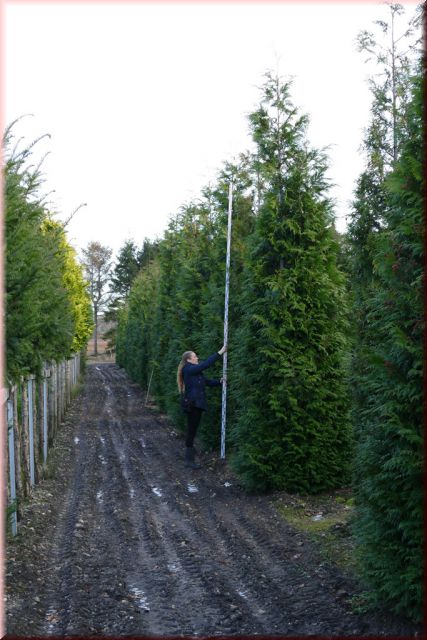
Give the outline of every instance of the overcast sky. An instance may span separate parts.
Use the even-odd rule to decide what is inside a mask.
[[[214,4],[84,3],[6,3],[6,124],[25,114],[34,114],[21,120],[15,127],[15,137],[24,136],[28,142],[47,132],[52,136],[35,147],[36,159],[50,152],[43,166],[46,179],[45,190],[56,190],[49,198],[60,219],[65,219],[82,203],[87,203],[68,225],[69,240],[79,250],[95,239],[116,251],[128,237],[141,244],[144,237],[162,236],[170,217],[213,179],[225,160],[233,160],[250,146],[246,114],[256,108],[263,74],[268,68],[294,78],[292,101],[311,117],[309,140],[316,147],[330,146],[330,177],[337,186],[331,191],[336,201],[337,229],[343,230],[354,183],[364,163],[358,149],[369,118],[370,97],[366,81],[369,69],[354,43],[360,29],[371,29],[373,20],[389,16],[384,3],[338,3]],[[408,16],[414,12],[415,2],[405,2]]]

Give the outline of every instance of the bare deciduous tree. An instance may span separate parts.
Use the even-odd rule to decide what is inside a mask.
[[[103,246],[98,242],[90,242],[86,249],[82,250],[83,257],[82,262],[89,285],[89,291],[93,307],[95,329],[94,334],[94,356],[98,355],[97,347],[98,329],[98,315],[105,307],[108,301],[110,295],[106,285],[109,283],[112,263],[111,262],[112,251],[109,247]]]

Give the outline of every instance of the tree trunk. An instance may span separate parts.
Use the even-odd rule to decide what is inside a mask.
[[[95,325],[94,334],[94,355],[97,356],[98,354],[97,346],[98,328],[98,311],[96,307],[94,309],[94,321]]]

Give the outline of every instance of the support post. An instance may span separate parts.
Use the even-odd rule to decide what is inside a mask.
[[[23,429],[22,420],[20,424],[18,417],[18,396],[17,387],[16,385],[12,387],[10,399],[11,399],[13,410],[14,449],[15,467],[15,479],[17,495],[24,496],[22,470],[22,445],[21,447]],[[19,517],[19,503],[17,506],[17,514]]]
[[[70,359],[67,361],[68,379],[68,404],[69,406],[71,402],[72,392],[71,394],[72,388],[72,367],[73,361],[74,360]]]
[[[45,465],[47,460],[48,442],[48,383],[47,379],[50,375],[50,370],[46,366],[43,370],[43,461]]]
[[[58,420],[58,367],[57,363],[53,362],[52,367],[53,374],[52,377],[52,429],[51,436],[52,442],[56,435]]]
[[[60,419],[60,423],[62,423],[64,415],[65,405],[65,383],[66,385],[65,378],[65,362],[61,362],[60,366],[61,384],[61,406]]]
[[[58,365],[58,397],[59,401],[58,414],[58,429],[60,426],[62,421],[63,407],[63,364],[61,361]]]
[[[70,360],[67,359],[65,363],[66,371],[66,407],[68,408],[71,398],[71,371]]]
[[[10,516],[11,528],[12,534],[13,536],[17,535],[17,506],[16,502],[17,498],[16,487],[15,449],[14,434],[14,406],[13,391],[9,392],[9,396],[7,400],[7,418],[8,440],[9,467],[10,504],[13,509]]]
[[[151,373],[148,385],[146,397],[144,405],[145,407],[147,404],[150,388],[153,375],[154,369],[154,367],[153,366]]]
[[[22,437],[21,446],[22,464],[21,468],[23,480],[23,494],[25,497],[29,496],[31,492],[30,471],[30,447],[29,424],[29,414],[28,389],[27,380],[22,377],[20,389],[21,393],[22,419]]]
[[[228,217],[227,242],[226,267],[225,294],[224,315],[224,345],[228,345],[228,317],[229,295],[230,258],[231,238],[232,210],[232,205],[233,185],[230,179],[229,188]],[[225,457],[226,416],[227,382],[227,366],[228,362],[227,355],[227,350],[223,355],[223,371],[222,394],[221,428],[221,451],[220,456],[223,460]]]
[[[27,381],[28,389],[28,413],[29,435],[29,457],[30,479],[30,483],[33,487],[35,483],[35,463],[34,440],[34,416],[33,407],[34,403],[33,388],[33,376],[29,376]]]

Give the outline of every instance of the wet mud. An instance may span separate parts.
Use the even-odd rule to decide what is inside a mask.
[[[304,534],[293,529],[276,510],[274,496],[249,496],[241,489],[225,463],[214,454],[200,456],[204,468],[192,471],[183,466],[184,438],[171,423],[152,406],[144,407],[145,394],[116,364],[94,364],[88,367],[84,387],[74,402],[55,446],[56,475],[43,481],[35,491],[33,501],[23,511],[18,538],[8,544],[6,574],[6,614],[7,634],[21,636],[211,636],[250,635],[309,636],[413,636],[421,632],[415,625],[381,614],[356,614],[352,602],[359,587],[335,565],[325,561]]]

